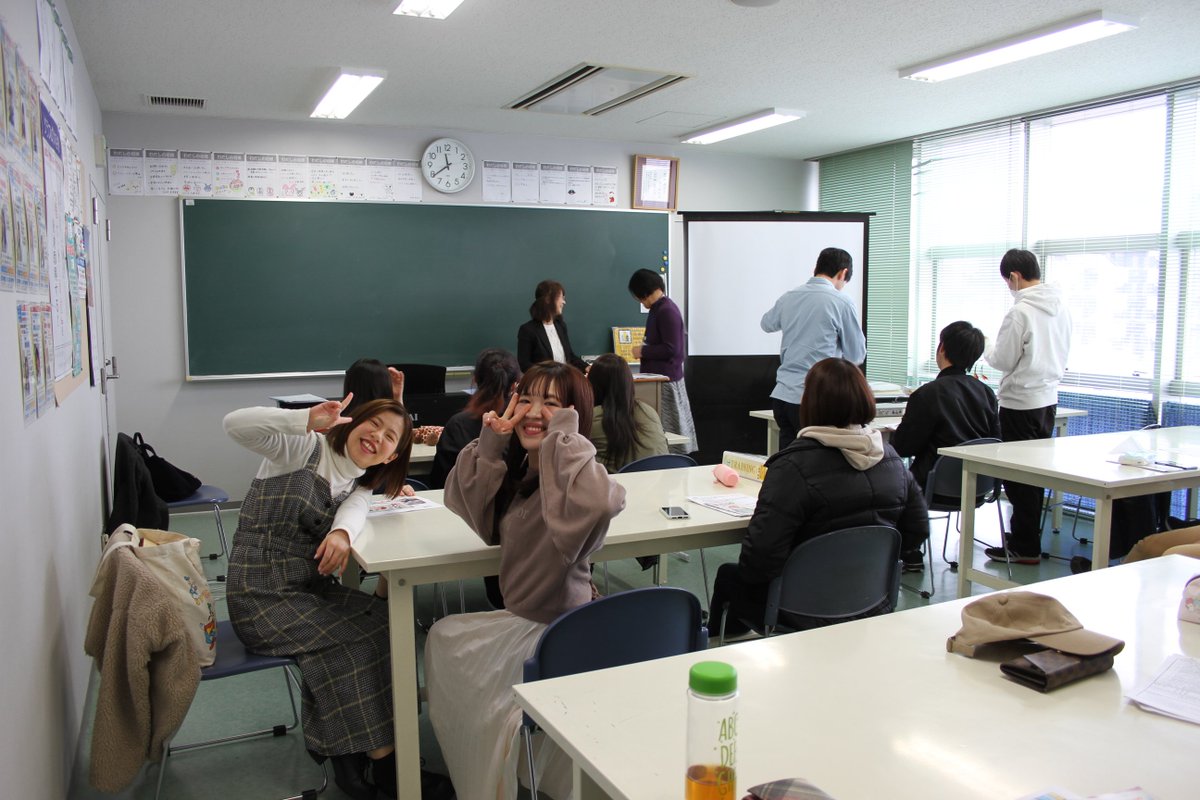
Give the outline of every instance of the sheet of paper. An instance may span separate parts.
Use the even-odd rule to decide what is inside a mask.
[[[245,194],[246,198],[277,198],[281,193],[278,158],[277,154],[266,154],[246,153]]]
[[[150,195],[178,196],[181,192],[178,151],[173,149],[149,149],[145,149],[145,194]]]
[[[303,393],[299,394],[276,396],[271,396],[270,399],[277,402],[300,403],[324,403],[326,398],[313,394]]]
[[[511,163],[507,161],[493,161],[485,160],[482,164],[482,198],[484,202],[505,203],[511,202],[512,198],[511,171]]]
[[[245,197],[245,169],[246,165],[244,153],[233,153],[213,152],[214,172],[214,195],[220,197]]]
[[[211,196],[213,192],[213,164],[211,151],[200,151],[180,150],[179,155],[180,181],[180,194],[193,197],[199,196],[204,197]]]
[[[395,178],[395,186],[394,191],[396,200],[402,202],[420,202],[422,198],[422,192],[423,188],[419,160],[394,160]]]
[[[530,162],[513,162],[512,167],[511,184],[512,202],[520,204],[537,204],[539,200],[538,164]]]
[[[287,198],[307,198],[309,179],[308,156],[298,155],[280,154],[278,163],[280,191],[280,196]]]
[[[538,202],[542,204],[554,204],[561,205],[566,202],[566,173],[564,164],[539,163],[539,195]]]
[[[1200,660],[1176,654],[1169,657],[1149,683],[1129,695],[1129,699],[1143,709],[1200,725]]]
[[[592,166],[592,204],[598,206],[617,207],[618,199],[618,192],[617,185],[618,171],[616,167],[606,166]]]
[[[688,496],[688,500],[711,509],[737,517],[748,517],[753,514],[757,501],[755,497],[742,494],[721,494],[723,495],[699,496]]]
[[[433,509],[442,507],[440,504],[426,498],[415,496],[401,496],[394,498],[380,498],[371,502],[368,512],[368,516],[375,516]]]
[[[590,165],[566,165],[566,204],[571,205],[592,205],[592,173]]]
[[[139,149],[119,148],[109,148],[108,155],[108,169],[109,193],[116,195],[141,195],[143,191],[144,177],[143,150]]]

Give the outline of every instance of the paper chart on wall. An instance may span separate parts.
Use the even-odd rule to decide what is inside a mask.
[[[566,202],[566,173],[564,164],[540,163],[538,172],[539,178],[539,195],[538,202],[542,204],[554,204],[561,205]]]
[[[24,423],[27,426],[37,419],[37,399],[35,377],[35,366],[30,315],[30,304],[18,303],[17,310],[18,340],[20,364],[20,377]]]
[[[395,198],[395,182],[394,178],[395,170],[393,159],[385,158],[365,158],[365,199],[374,202],[392,202]]]
[[[300,199],[308,196],[309,175],[308,160],[307,156],[298,155],[280,154],[278,158],[278,168],[280,192],[280,197],[292,199]]]
[[[618,172],[617,167],[599,166],[592,166],[592,205],[599,206],[616,207],[618,198],[617,182]]]
[[[402,202],[420,202],[422,198],[422,184],[419,161],[414,159],[396,159],[395,164],[395,200]]]
[[[213,194],[218,197],[245,197],[245,172],[246,162],[244,153],[213,152],[214,171],[213,180],[214,189]]]
[[[566,174],[565,201],[567,205],[590,205],[592,201],[592,171],[589,165],[566,165]]]
[[[274,154],[247,153],[245,168],[245,197],[259,199],[268,199],[280,196],[281,190],[279,183],[278,156]]]
[[[157,149],[146,148],[144,161],[145,169],[145,194],[150,195],[178,196],[181,192],[181,177],[179,171],[179,158],[177,150]]]
[[[337,198],[337,184],[338,170],[336,157],[324,156],[308,156],[309,176],[309,198],[314,199],[333,200]]]
[[[524,204],[537,204],[539,200],[539,179],[538,164],[530,162],[518,162],[514,161],[512,165],[511,186],[511,198],[513,203]]]
[[[51,379],[66,377],[71,373],[73,361],[70,321],[71,296],[67,265],[66,241],[67,225],[65,186],[60,133],[56,122],[47,108],[42,105],[43,172],[47,226],[45,242],[45,265],[50,305],[53,313],[49,315],[52,328],[54,348],[46,353],[51,359],[50,370]]]
[[[144,177],[143,151],[139,149],[121,148],[109,148],[108,153],[108,172],[109,192],[114,195],[141,195],[143,191]]]
[[[9,173],[7,160],[0,153],[0,289],[11,291],[16,288],[16,278],[14,240],[16,233],[10,200]]]
[[[180,179],[180,194],[186,197],[207,197],[213,195],[213,163],[211,151],[201,151],[179,150]]]
[[[361,201],[366,199],[366,190],[367,179],[365,159],[356,157],[338,157],[337,199],[344,201]]]
[[[485,160],[482,164],[482,198],[484,202],[507,203],[512,200],[511,163],[507,161],[495,161]]]

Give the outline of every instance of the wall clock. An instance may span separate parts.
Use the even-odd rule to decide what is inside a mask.
[[[445,193],[455,193],[463,190],[472,182],[475,172],[475,158],[469,149],[460,141],[450,138],[439,138],[428,145],[421,159],[421,170],[425,180],[435,190]]]

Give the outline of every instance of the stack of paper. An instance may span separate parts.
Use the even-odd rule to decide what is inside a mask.
[[[699,496],[688,496],[688,500],[711,509],[737,517],[748,517],[753,514],[757,501],[755,497],[742,494],[721,494],[723,495]]]
[[[1129,699],[1143,709],[1200,725],[1200,660],[1176,654],[1169,658],[1147,685],[1129,695]]]

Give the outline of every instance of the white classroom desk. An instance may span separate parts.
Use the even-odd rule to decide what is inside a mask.
[[[974,568],[974,499],[978,474],[1039,486],[1096,499],[1092,544],[1092,570],[1101,570],[1109,563],[1112,504],[1115,499],[1200,487],[1200,469],[1160,471],[1111,463],[1134,442],[1141,449],[1194,464],[1200,463],[1200,426],[1182,426],[1142,431],[1095,434],[1027,441],[941,448],[938,454],[955,456],[962,460],[962,489],[964,501],[960,510],[959,597],[969,596],[973,581],[994,588],[1013,587],[1014,583]]]
[[[436,452],[436,446],[421,444],[413,444],[409,463],[417,468],[411,471],[418,480],[421,474],[427,474]],[[680,434],[665,432],[668,445],[686,445],[689,440]]]
[[[420,800],[420,788],[414,590],[418,585],[497,574],[499,567],[499,548],[484,545],[459,517],[444,508],[369,518],[352,551],[360,565],[370,572],[379,572],[387,581],[399,798]],[[618,474],[611,477],[627,489],[625,510],[612,521],[604,547],[592,556],[593,562],[738,543],[750,518],[736,518],[686,501],[688,495],[743,494],[757,496],[760,484],[746,479],[731,490],[714,482],[711,465],[690,468]],[[664,505],[687,506],[690,520],[667,520],[659,510]],[[419,495],[442,503],[442,491],[429,491]]]
[[[754,410],[748,413],[752,418],[763,419],[768,421],[767,440],[767,455],[773,454],[779,450],[779,428],[771,410]],[[1063,436],[1067,435],[1067,423],[1071,418],[1088,416],[1086,410],[1057,407],[1054,423],[1054,436]],[[1056,532],[1062,529],[1063,504],[1062,491],[1052,489],[1051,503],[1052,527]],[[898,424],[902,416],[877,417],[871,424],[882,429],[889,425]]]
[[[1196,725],[1136,709],[1123,696],[1146,682],[1170,654],[1200,657],[1200,626],[1176,619],[1182,587],[1200,568],[1197,560],[1171,556],[1040,583],[1027,588],[1056,597],[1087,627],[1126,641],[1111,670],[1044,695],[1003,678],[996,662],[946,653],[945,640],[960,628],[962,599],[819,629],[747,642],[702,652],[515,686],[519,703],[574,761],[576,780],[575,800],[683,797],[688,669],[695,661],[715,659],[731,662],[738,670],[739,702],[736,799],[759,782],[803,776],[838,800],[926,800],[930,798],[1012,800],[1055,786],[1088,796],[1140,786],[1157,800],[1189,800],[1197,796]]]

